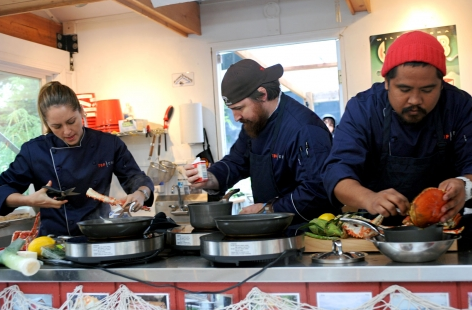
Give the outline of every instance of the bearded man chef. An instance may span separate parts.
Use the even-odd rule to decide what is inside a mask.
[[[82,235],[76,222],[87,219],[108,218],[111,209],[109,205],[85,196],[88,187],[108,196],[113,174],[115,174],[127,195],[125,203],[136,201],[134,209],[138,210],[144,205],[150,206],[153,202],[153,184],[151,179],[142,172],[124,143],[119,137],[84,127],[82,121],[84,111],[73,90],[57,81],[46,83],[41,89],[38,98],[38,111],[47,133],[31,140],[23,144],[19,153],[6,171],[0,175],[0,215],[5,215],[19,206],[39,207],[41,219],[39,235]],[[44,184],[59,190],[66,190],[73,187],[79,195],[67,197],[61,201],[48,197]],[[22,195],[28,188],[32,183],[36,191],[28,195]]]
[[[443,200],[448,202],[443,206],[441,221],[445,222],[455,216],[464,206],[465,201],[471,198],[472,181],[472,100],[469,94],[443,81],[446,70],[446,61],[443,47],[435,37],[420,31],[413,31],[404,34],[397,38],[388,49],[381,72],[385,79],[385,83],[376,83],[368,90],[360,93],[348,101],[345,112],[337,128],[332,150],[323,169],[323,179],[325,187],[333,203],[339,201],[354,208],[367,210],[371,215],[380,214],[387,217],[382,224],[398,226],[409,207],[409,203],[426,187],[437,187],[445,191]]]
[[[331,135],[322,120],[311,110],[281,92],[279,79],[283,74],[283,67],[279,64],[264,69],[255,60],[245,59],[230,66],[223,79],[221,89],[225,105],[232,110],[235,120],[243,124],[237,140],[231,148],[229,154],[208,168],[208,181],[195,184],[197,170],[191,165],[185,165],[188,180],[193,188],[205,189],[211,194],[222,194],[240,180],[251,176],[251,184],[255,204],[245,207],[241,213],[249,213],[268,212],[289,212],[295,214],[292,224],[308,221],[324,213],[340,214],[340,208],[331,205],[321,182],[320,169],[331,148]]]

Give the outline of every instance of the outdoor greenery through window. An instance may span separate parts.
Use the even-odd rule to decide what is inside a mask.
[[[37,99],[41,84],[41,79],[24,76],[0,71],[0,173],[6,170],[17,154],[23,143],[41,134],[41,122],[37,110]]]

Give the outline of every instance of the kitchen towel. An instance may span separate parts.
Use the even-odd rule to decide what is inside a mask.
[[[202,107],[201,103],[188,103],[180,105],[180,119],[181,139],[181,143],[195,144],[203,142],[203,126],[202,111]]]

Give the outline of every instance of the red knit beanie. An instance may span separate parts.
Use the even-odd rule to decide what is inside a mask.
[[[402,64],[414,61],[425,62],[437,68],[446,76],[446,61],[443,47],[435,37],[422,31],[411,31],[403,34],[395,40],[387,50],[385,60],[381,72],[382,76],[385,77],[388,72],[395,67]]]

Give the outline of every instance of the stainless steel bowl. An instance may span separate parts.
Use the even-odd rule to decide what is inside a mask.
[[[370,239],[380,252],[388,257],[392,260],[398,262],[402,262],[415,263],[433,261],[437,259],[449,249],[455,240],[460,239],[460,235],[455,235],[443,234],[443,239],[438,241],[422,242],[385,242],[382,237],[375,237],[379,239]]]

